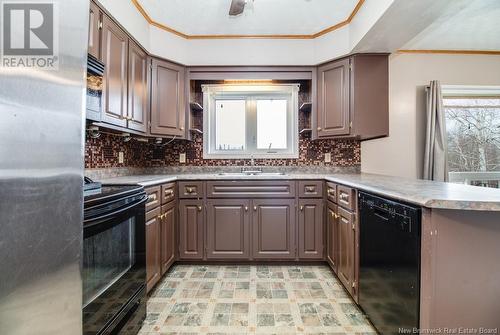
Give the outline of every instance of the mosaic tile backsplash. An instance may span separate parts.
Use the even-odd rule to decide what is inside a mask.
[[[125,143],[121,137],[102,133],[101,137],[97,139],[86,137],[85,154],[85,168],[92,169],[127,167],[146,168],[168,166],[243,166],[249,164],[249,160],[236,159],[226,160],[211,160],[203,159],[203,135],[198,134],[193,137],[193,141],[176,140],[169,144],[161,146],[155,145],[151,139],[149,143],[139,142],[133,139]],[[313,141],[306,135],[300,135],[299,144],[299,159],[258,159],[255,163],[262,166],[325,166],[350,167],[360,165],[360,142],[352,139],[319,140]],[[179,153],[186,153],[186,164],[179,164]],[[332,163],[324,163],[324,153],[331,153]],[[120,151],[124,153],[124,164],[119,164],[118,155]]]

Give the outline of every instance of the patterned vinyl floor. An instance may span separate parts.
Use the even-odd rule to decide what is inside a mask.
[[[150,295],[147,306],[148,311],[146,320],[139,334],[185,335],[190,334],[327,334],[377,334],[364,315],[351,300],[331,271],[327,266],[198,266],[176,265]]]

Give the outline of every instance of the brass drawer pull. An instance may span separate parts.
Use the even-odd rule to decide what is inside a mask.
[[[301,205],[300,207],[300,211],[303,211],[304,210],[304,206]]]
[[[332,195],[336,193],[335,192],[334,189],[329,188],[327,191],[328,195]]]
[[[245,211],[248,211],[248,206],[246,206],[244,207]]]
[[[195,192],[194,188],[190,187],[187,187],[186,190],[187,193],[190,194],[194,193]]]
[[[152,193],[154,194],[150,194],[148,197],[148,201],[156,200],[156,194]]]
[[[175,192],[171,189],[168,189],[164,191],[165,195],[173,195],[174,193]]]
[[[254,206],[253,209],[255,211],[257,211],[257,206]]]
[[[313,186],[310,186],[306,187],[306,192],[315,192],[315,187]]]

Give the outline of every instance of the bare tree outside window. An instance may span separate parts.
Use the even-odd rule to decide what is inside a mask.
[[[448,138],[448,159],[450,175],[450,181],[457,181],[480,186],[499,187],[500,173],[500,97],[487,98],[483,97],[444,97],[444,104],[446,115],[446,123]]]

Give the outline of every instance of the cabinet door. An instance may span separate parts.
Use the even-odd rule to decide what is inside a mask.
[[[249,250],[249,212],[250,200],[228,199],[214,199],[207,202],[207,259],[248,259],[250,255]]]
[[[337,262],[338,266],[337,271],[337,275],[347,290],[352,293],[354,278],[354,263],[355,241],[355,236],[354,232],[355,228],[354,219],[354,214],[340,207],[337,207],[338,221],[337,219],[338,229],[338,255]]]
[[[103,33],[102,37],[103,41],[103,59],[105,66],[103,93],[104,107],[102,121],[115,125],[124,127],[128,126],[126,117],[127,113],[127,72],[128,40],[128,35],[108,17],[103,14]]]
[[[130,129],[142,132],[146,132],[147,128],[148,102],[148,97],[147,93],[148,89],[148,61],[147,54],[135,43],[129,39],[128,60],[128,112],[127,110],[128,128]]]
[[[159,208],[147,213],[146,218],[146,275],[147,291],[149,292],[155,285],[159,280],[161,276],[160,273],[161,272],[160,265],[160,208]]]
[[[176,244],[175,231],[175,201],[168,204],[163,206],[162,207],[162,215],[160,233],[161,231],[161,275],[165,274],[173,263],[175,259],[175,248]]]
[[[203,225],[204,221],[203,208],[203,201],[199,200],[181,200],[179,204],[179,209],[180,213],[179,220],[179,245],[180,251],[179,258],[184,259],[202,259],[204,252]]]
[[[350,88],[349,58],[327,64],[318,68],[318,84],[317,133],[318,137],[328,137],[340,135],[348,135],[350,132],[350,101],[349,96]]]
[[[337,213],[337,206],[334,204],[328,201],[327,210],[327,215],[326,222],[327,220],[326,230],[327,238],[326,236],[327,244],[327,260],[334,272],[337,273],[337,221],[338,214]]]
[[[252,217],[253,241],[252,240],[253,256],[257,259],[288,259],[295,258],[296,253],[295,242],[295,218],[296,214],[295,207],[295,199],[264,199],[262,200],[253,200]]]
[[[95,3],[91,1],[90,3],[89,18],[89,26],[88,53],[96,58],[100,60],[101,58],[101,43],[102,13],[99,8]]]
[[[153,59],[152,64],[152,92],[151,115],[151,134],[158,135],[168,135],[181,137],[185,137],[184,122],[185,124],[184,79],[184,67],[157,59]]]
[[[324,244],[323,239],[323,199],[299,199],[299,258],[304,259],[323,259]]]

